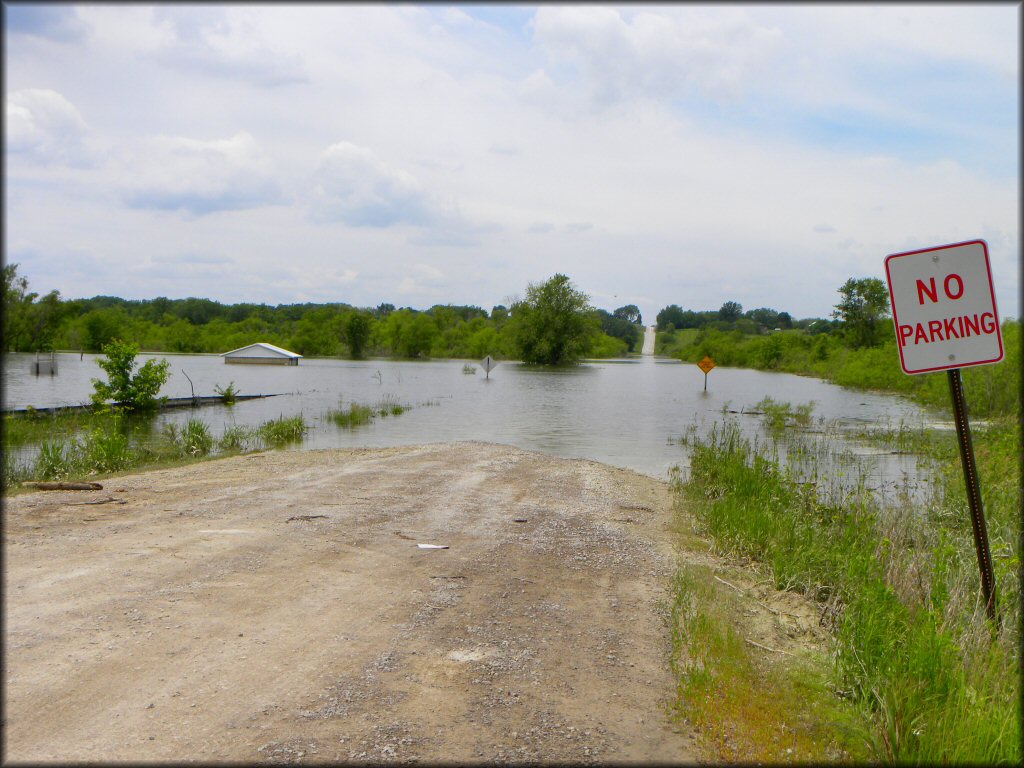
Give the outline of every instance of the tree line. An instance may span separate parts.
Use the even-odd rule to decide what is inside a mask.
[[[99,352],[113,340],[129,342],[148,352],[221,353],[262,340],[308,356],[323,357],[479,358],[486,355],[543,364],[573,363],[586,357],[605,358],[636,352],[643,337],[642,316],[634,304],[608,311],[593,307],[588,296],[576,288],[567,276],[558,274],[541,283],[527,285],[526,297],[488,310],[472,305],[435,305],[424,311],[383,302],[375,307],[356,307],[346,303],[255,304],[249,303],[226,304],[203,298],[130,300],[111,296],[64,300],[56,290],[40,296],[17,271],[17,263],[3,266],[4,294],[3,350],[10,352],[65,350]]]

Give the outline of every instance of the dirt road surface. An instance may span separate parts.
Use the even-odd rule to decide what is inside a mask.
[[[10,497],[5,503],[5,756],[6,761],[481,762],[695,762],[693,734],[667,720],[664,705],[673,695],[665,610],[673,564],[668,487],[650,478],[590,461],[561,459],[493,444],[459,443],[388,449],[270,452],[108,479],[100,492],[34,492]]]

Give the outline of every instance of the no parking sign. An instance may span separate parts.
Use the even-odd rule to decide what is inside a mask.
[[[987,247],[983,240],[966,242],[889,255],[885,262],[895,329],[902,368],[909,375],[1000,362],[1004,355]]]

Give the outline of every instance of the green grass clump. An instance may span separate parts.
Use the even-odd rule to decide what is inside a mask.
[[[215,443],[208,426],[202,421],[190,418],[180,430],[174,423],[164,424],[163,435],[166,445],[181,457],[202,457],[210,453]]]
[[[394,395],[384,395],[375,406],[371,406],[358,403],[351,403],[346,407],[330,410],[325,414],[326,418],[334,422],[337,426],[350,429],[368,424],[376,417],[398,416],[410,409],[411,406],[401,403]]]
[[[698,522],[721,550],[759,561],[778,588],[800,591],[822,602],[824,615],[832,616],[835,660],[834,686],[859,704],[872,725],[866,738],[877,760],[905,762],[1020,762],[1019,575],[1019,435],[1013,438],[1010,425],[978,437],[979,453],[994,455],[989,463],[1008,476],[998,480],[989,468],[981,479],[992,484],[986,496],[995,557],[1004,629],[997,633],[987,620],[978,596],[978,576],[961,482],[955,481],[959,458],[936,447],[936,456],[946,471],[939,513],[928,505],[883,509],[867,494],[849,497],[841,504],[825,503],[807,486],[796,483],[771,449],[748,442],[732,424],[691,445],[691,475],[688,483],[674,482],[677,492],[692,502]]]
[[[224,453],[242,453],[253,449],[259,442],[259,435],[256,429],[244,426],[234,425],[225,428],[217,443],[217,450]]]
[[[374,410],[368,406],[356,403],[352,403],[348,408],[342,408],[328,412],[328,416],[337,426],[349,429],[369,423],[374,418]]]
[[[302,416],[302,414],[294,417],[286,418],[282,416],[276,420],[272,420],[264,423],[257,429],[257,434],[268,446],[277,447],[301,441],[308,428]]]
[[[390,416],[396,416],[400,415],[410,408],[402,403],[394,396],[390,395],[384,395],[378,404],[376,410],[377,414],[383,417]]]

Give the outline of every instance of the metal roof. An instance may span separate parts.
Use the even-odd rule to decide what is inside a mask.
[[[227,356],[255,348],[263,348],[283,357],[296,358],[302,358],[303,356],[268,343],[259,342],[250,345],[223,353],[219,356]]]

